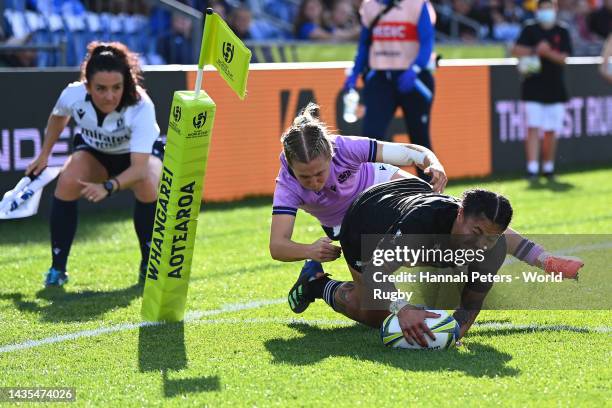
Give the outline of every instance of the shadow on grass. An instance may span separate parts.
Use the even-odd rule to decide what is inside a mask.
[[[189,378],[171,379],[169,373],[180,371],[187,367],[187,360],[184,335],[184,322],[145,326],[139,328],[139,339],[138,350],[139,368],[141,372],[161,372],[163,383],[163,393],[165,397],[169,398],[190,393],[200,393],[220,390],[220,382],[218,376]]]
[[[49,224],[49,217],[40,214],[32,217],[10,220],[0,220],[0,245],[15,244],[50,243]],[[132,219],[132,207],[116,210],[100,208],[94,213],[79,212],[79,223],[75,239],[75,244],[78,245],[80,240],[92,237],[97,238],[101,235],[100,227],[106,224],[120,222]],[[138,242],[134,233],[133,239],[135,243]]]
[[[443,371],[457,371],[473,377],[498,377],[518,376],[520,370],[506,366],[512,358],[509,354],[501,352],[489,346],[476,343],[471,343],[467,346],[468,352],[453,349],[446,351],[420,351],[393,349],[385,349],[373,334],[372,329],[362,326],[353,326],[330,329],[323,329],[313,326],[302,324],[293,324],[289,326],[304,335],[298,338],[290,339],[275,339],[267,341],[264,345],[274,358],[273,363],[297,365],[311,365],[329,357],[347,357],[357,360],[370,361],[379,363],[404,370],[417,372],[426,371],[438,372]],[[370,338],[375,339],[368,344],[358,343],[356,339]]]
[[[542,191],[546,190],[554,192],[566,192],[575,188],[574,184],[569,183],[558,180],[541,180],[537,179],[532,181],[528,181],[528,190]]]
[[[36,293],[36,298],[48,301],[49,303],[41,306],[39,302],[27,300],[22,293],[14,293],[0,294],[0,299],[12,300],[18,311],[39,314],[42,321],[47,322],[68,322],[85,321],[97,319],[102,315],[114,309],[128,307],[132,301],[142,295],[142,286],[135,284],[126,288],[109,291],[98,291],[66,292],[63,287],[42,289]]]

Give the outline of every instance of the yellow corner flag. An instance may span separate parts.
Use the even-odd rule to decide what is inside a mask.
[[[205,63],[214,65],[231,88],[243,99],[246,92],[246,84],[251,53],[213,10],[208,8],[195,87],[195,91],[176,91],[173,97],[161,178],[159,186],[154,225],[141,311],[144,320],[174,322],[183,320],[184,316],[200,207],[213,124],[217,106],[205,92],[201,92],[202,74]]]
[[[221,17],[217,13],[212,13],[207,16],[205,23],[202,45],[199,62],[199,69],[202,70],[206,64],[214,65],[227,83],[238,95],[243,100],[245,96],[249,65],[251,58],[251,52],[232,31]]]

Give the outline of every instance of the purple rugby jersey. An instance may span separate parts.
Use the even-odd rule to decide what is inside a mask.
[[[276,182],[273,203],[273,214],[283,214],[296,215],[298,207],[317,218],[323,226],[332,227],[340,225],[348,208],[357,196],[359,194],[374,183],[375,178],[373,166],[369,163],[376,161],[377,145],[376,140],[362,137],[334,135],[330,137],[334,152],[331,163],[330,173],[324,187],[319,193],[303,188],[293,174],[287,163],[283,152],[280,156],[281,167]]]

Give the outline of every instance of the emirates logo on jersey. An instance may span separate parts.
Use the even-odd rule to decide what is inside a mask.
[[[413,24],[405,22],[380,22],[374,29],[372,38],[376,41],[418,41],[417,27]]]

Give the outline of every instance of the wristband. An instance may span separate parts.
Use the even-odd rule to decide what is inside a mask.
[[[406,300],[402,299],[397,299],[399,300],[392,301],[389,305],[389,312],[393,314],[397,314],[403,308],[409,304]]]
[[[519,244],[514,254],[515,257],[520,260],[523,261],[532,266],[536,266],[535,263],[539,258],[545,251],[543,247],[527,239],[523,239]]]

